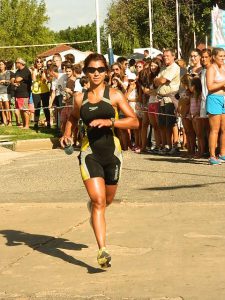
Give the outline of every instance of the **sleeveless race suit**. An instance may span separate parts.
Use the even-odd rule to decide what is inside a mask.
[[[86,91],[84,95],[80,111],[80,116],[84,124],[85,130],[85,135],[82,141],[81,151],[79,157],[81,174],[83,181],[91,178],[98,177],[104,178],[107,185],[116,185],[120,177],[122,162],[122,152],[119,140],[115,135],[113,128],[107,127],[98,128],[96,127],[89,127],[89,123],[96,119],[103,119],[118,118],[118,114],[112,106],[109,96],[109,87],[105,87],[103,98],[98,103],[90,103],[88,99],[88,92]]]

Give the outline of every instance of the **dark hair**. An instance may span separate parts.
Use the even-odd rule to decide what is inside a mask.
[[[108,66],[107,62],[105,58],[102,54],[94,53],[90,53],[92,54],[88,55],[84,61],[84,66],[83,70],[85,74],[87,69],[87,68],[89,65],[91,61],[102,61],[102,64],[103,62],[105,69],[106,67],[106,73],[108,70]]]
[[[64,69],[65,68],[66,70],[67,66],[71,66],[72,67],[70,62],[68,61],[63,61],[61,65],[61,69]]]
[[[7,70],[11,70],[14,64],[15,63],[11,60],[10,60],[6,62],[6,66]]]
[[[202,48],[201,55],[205,53],[209,53],[208,54],[211,58],[212,54],[212,53],[211,49],[207,48],[204,48],[203,50]]]
[[[58,67],[54,64],[53,64],[49,67],[49,71],[52,71],[58,73]]]
[[[82,72],[82,68],[81,64],[77,63],[79,64],[74,64],[73,66],[73,70],[76,74],[80,75]]]
[[[158,66],[158,70],[153,74],[154,76],[154,78],[158,75],[162,66],[162,61],[158,58],[156,57],[152,59],[150,63],[150,67],[151,65],[151,63],[157,64]]]
[[[5,66],[7,69],[6,61],[2,59],[0,59],[0,63],[1,61]]]
[[[117,61],[118,63],[123,64],[123,62],[127,61],[128,59],[125,57],[121,57],[123,56],[119,57],[118,56]]]
[[[75,62],[75,56],[71,53],[67,53],[69,54],[64,55],[65,59],[71,63],[72,64],[76,63]]]
[[[201,50],[197,48],[195,48],[191,50],[190,55],[193,51],[194,52],[198,53],[199,56],[201,56]]]
[[[196,100],[197,102],[202,92],[202,85],[201,80],[200,78],[196,76],[197,77],[193,77],[191,81],[191,86],[194,87],[195,87],[194,96],[195,94]]]
[[[135,66],[136,62],[137,61],[133,58],[132,57],[129,61],[129,65],[130,67]]]
[[[41,61],[42,65],[44,63],[43,59],[40,57],[36,57],[35,61],[34,62],[34,67],[37,68],[37,61]]]
[[[80,79],[80,83],[82,87],[85,87],[83,86],[89,82],[89,80],[87,76],[82,76]]]
[[[213,48],[212,52],[212,56],[216,56],[219,52],[224,51],[224,50],[225,49],[221,48],[217,47],[219,48]]]

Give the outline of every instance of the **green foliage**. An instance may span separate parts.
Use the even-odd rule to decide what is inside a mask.
[[[81,51],[86,51],[90,50],[91,51],[97,51],[96,38],[97,40],[96,25],[94,21],[92,24],[89,24],[85,26],[79,26],[75,28],[68,27],[67,29],[58,31],[56,34],[57,41],[62,42],[73,42],[88,41],[92,41],[92,43],[84,43],[71,45],[76,49],[77,49]],[[106,51],[106,44],[104,34],[104,29],[102,26],[101,31],[101,40],[102,52]]]
[[[54,42],[54,33],[49,30],[44,24],[48,21],[48,17],[46,14],[46,6],[44,0],[40,0],[39,3],[35,0],[1,0],[0,29],[0,35],[1,45],[4,46],[30,45],[39,44],[50,43]],[[32,47],[28,48],[20,48],[0,49],[0,57],[4,59],[16,59],[16,57],[21,56],[28,61],[31,62],[37,54],[45,50],[46,49],[41,48],[37,48]]]
[[[116,0],[111,4],[106,21],[106,33],[110,33],[112,37],[114,52],[126,54],[133,52],[133,48],[142,47],[149,47],[149,11],[148,0]],[[212,6],[217,1],[205,0],[179,0],[180,10],[180,36],[181,48],[183,56],[186,57],[193,46],[193,35],[195,30],[197,40],[197,44],[205,41],[205,35],[210,36],[211,29],[210,26],[211,23],[210,18]],[[176,30],[176,0],[152,0],[152,5],[153,15],[152,19],[153,33],[153,47],[160,49],[171,47],[176,48],[177,39]],[[193,12],[195,17],[195,23],[193,20]]]

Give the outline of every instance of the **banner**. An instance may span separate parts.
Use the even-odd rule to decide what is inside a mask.
[[[213,47],[217,47],[224,48],[225,50],[225,10],[222,10],[216,5],[213,9],[211,13],[212,31],[212,39],[211,37],[212,45]]]

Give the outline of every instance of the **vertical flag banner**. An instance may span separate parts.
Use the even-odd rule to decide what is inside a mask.
[[[211,13],[212,29],[212,39],[211,39],[213,48],[214,47],[220,47],[225,49],[225,10],[222,10],[216,5],[213,9]]]

